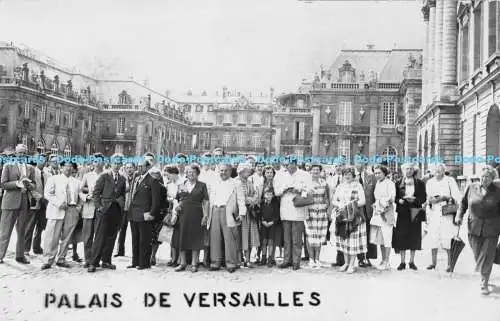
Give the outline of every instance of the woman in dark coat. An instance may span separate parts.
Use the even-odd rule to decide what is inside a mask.
[[[192,252],[191,272],[198,272],[199,253],[204,247],[204,229],[203,225],[205,225],[208,217],[208,203],[209,197],[207,187],[205,183],[198,181],[198,177],[200,173],[200,168],[195,165],[190,165],[185,169],[186,177],[186,182],[180,186],[176,197],[179,203],[176,210],[180,211],[178,221],[179,225],[178,236],[181,262],[180,266],[175,269],[177,272],[185,270],[187,266],[186,255],[187,250]]]
[[[468,235],[469,243],[472,249],[476,263],[476,272],[481,273],[481,291],[484,296],[490,294],[488,284],[492,269],[498,244],[500,232],[500,182],[498,179],[498,172],[491,166],[485,166],[482,173],[481,182],[476,182],[469,185],[462,200],[460,210],[455,219],[456,223],[461,225],[465,213],[469,212],[468,221]]]
[[[404,177],[396,182],[396,208],[397,216],[396,227],[394,228],[393,235],[392,245],[396,253],[400,252],[401,258],[401,262],[397,269],[403,271],[406,267],[405,259],[406,255],[406,250],[410,250],[410,254],[409,267],[414,270],[417,270],[414,260],[416,250],[421,250],[422,232],[422,222],[425,218],[425,212],[422,206],[426,200],[426,192],[425,183],[421,180],[416,178],[417,167],[412,164],[403,165],[403,169],[405,173]],[[412,209],[421,209],[420,213],[412,219]]]

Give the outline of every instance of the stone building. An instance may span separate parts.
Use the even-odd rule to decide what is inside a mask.
[[[440,156],[455,174],[469,176],[477,174],[480,164],[472,160],[491,155],[500,155],[500,114],[499,110],[500,90],[498,85],[500,60],[500,1],[424,0],[422,9],[426,35],[424,49],[424,58],[422,103],[416,118],[418,149],[419,156]],[[461,156],[468,159],[464,164],[456,156]]]
[[[193,147],[196,151],[203,152],[211,151],[217,147],[222,147],[228,155],[261,155],[270,153],[272,146],[271,142],[272,130],[271,124],[273,108],[274,92],[272,88],[269,94],[259,93],[251,93],[245,94],[225,87],[214,95],[208,95],[205,91],[200,95],[194,95],[190,92],[184,96],[176,96],[177,101],[182,101],[182,108],[185,112],[192,125],[193,139]]]
[[[166,153],[187,152],[191,144],[191,133],[189,124],[180,108],[179,103],[141,84],[131,80],[125,81],[100,80],[84,75],[73,69],[68,68],[48,57],[32,49],[10,43],[0,43],[0,149],[22,142],[29,146],[30,153],[36,150],[68,155],[87,155],[97,151],[109,154],[116,152],[122,152],[129,155],[141,154],[148,150]]]
[[[309,100],[312,113],[312,126],[311,131],[312,155],[346,156],[351,162],[358,153],[367,156],[409,156],[411,149],[405,148],[405,141],[412,143],[411,137],[415,129],[412,125],[412,119],[420,101],[421,87],[421,50],[406,49],[376,50],[370,45],[366,50],[342,50],[330,68],[322,70],[311,83],[309,91]],[[394,160],[390,165],[394,171],[398,165]]]

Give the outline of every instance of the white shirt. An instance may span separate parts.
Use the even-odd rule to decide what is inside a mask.
[[[83,206],[82,214],[82,218],[86,219],[90,219],[94,217],[94,212],[95,208],[94,203],[91,199],[87,201],[87,195],[92,195],[98,178],[101,175],[94,171],[84,174],[81,183],[81,188],[86,186],[88,189],[88,194],[83,193],[80,189],[80,198],[85,202]]]
[[[47,219],[55,219],[57,220],[64,219],[66,210],[60,208],[62,204],[74,199],[76,205],[78,200],[78,193],[80,189],[80,182],[74,178],[65,176],[64,174],[58,174],[48,178],[46,184],[44,191],[44,196],[48,201],[46,213]]]
[[[225,180],[221,179],[213,184],[213,189],[212,187],[210,198],[212,206],[222,206],[226,205],[229,199],[235,188],[235,183],[234,179],[229,178]]]
[[[282,220],[297,221],[304,221],[307,217],[308,208],[306,207],[298,208],[293,205],[293,199],[298,194],[288,192],[284,193],[286,189],[291,188],[303,189],[310,191],[314,188],[311,176],[305,171],[298,169],[292,174],[287,171],[281,174],[278,180],[275,180],[274,185],[275,191],[277,196],[281,196],[280,209],[280,216]]]

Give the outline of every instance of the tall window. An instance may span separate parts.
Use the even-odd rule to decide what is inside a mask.
[[[482,52],[482,38],[483,34],[482,29],[482,6],[484,2],[482,2],[474,12],[474,67],[474,71],[480,68]]]
[[[500,17],[498,17],[497,8],[498,4],[499,5],[498,1],[491,1],[489,4],[489,28],[488,51],[488,56],[491,56],[497,49],[500,50],[500,48],[496,48],[496,39],[498,31],[498,25]]]
[[[244,124],[246,123],[246,119],[245,115],[246,117],[245,113],[240,112],[238,115],[238,124]]]
[[[346,70],[341,73],[341,82],[344,83],[354,83],[355,81],[354,76],[354,72],[350,71],[351,70]]]
[[[350,156],[351,152],[350,147],[350,140],[346,139],[343,139],[338,141],[338,155],[341,156],[345,156],[346,158],[346,162],[349,163],[350,163]]]
[[[119,134],[123,134],[125,131],[125,118],[119,118],[118,122],[117,133]]]
[[[220,114],[217,115],[217,120],[216,120],[218,125],[222,125],[222,124],[224,121],[224,115]]]
[[[224,113],[224,123],[232,123],[232,117],[230,113],[226,113],[225,115]]]
[[[43,106],[42,104],[41,120],[41,122],[45,123],[46,121],[47,110],[47,106],[45,103]]]
[[[294,133],[294,138],[296,141],[299,140],[300,128],[300,122],[298,121],[295,122]]]
[[[25,103],[24,110],[24,117],[25,119],[29,119],[30,117],[30,101],[26,101]]]
[[[397,155],[396,150],[393,148],[389,146],[384,151],[383,155],[387,160],[388,166],[391,172],[394,173],[397,169],[397,161],[398,160],[389,158],[391,156],[392,156],[396,157]]]
[[[251,141],[253,149],[256,149],[260,147],[261,143],[260,136],[256,135],[253,135],[252,138],[252,143]]]
[[[341,101],[338,110],[337,125],[341,125],[348,126],[352,124],[352,101]]]
[[[204,139],[204,149],[210,149],[211,147],[211,141],[210,141],[211,139],[210,134],[209,132],[205,132],[204,135],[205,136]]]
[[[51,154],[55,154],[57,155],[59,151],[59,148],[57,144],[55,142],[53,145],[52,143],[51,150]]]
[[[63,152],[65,157],[70,157],[71,155],[71,147],[70,145],[66,145],[64,150]]]
[[[461,45],[461,81],[465,81],[468,78],[469,74],[469,25],[468,23],[462,28]]]
[[[385,102],[383,105],[383,114],[382,112],[383,120],[383,124],[385,125],[389,125],[394,126],[395,124],[395,103],[393,102]]]
[[[260,113],[256,113],[254,114],[253,115],[253,119],[252,123],[255,124],[261,124],[262,122],[262,115]]]
[[[228,148],[230,146],[231,142],[231,135],[229,133],[225,133],[227,134],[224,134],[222,144],[224,148]]]
[[[237,142],[238,146],[244,146],[245,144],[245,135],[246,137],[245,133],[241,132],[240,132],[238,136],[238,138]]]

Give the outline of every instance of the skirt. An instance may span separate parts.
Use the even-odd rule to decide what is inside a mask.
[[[357,226],[350,234],[348,238],[344,239],[336,235],[336,243],[337,249],[345,254],[349,255],[353,255],[362,254],[367,252],[367,241],[366,224],[362,223]]]
[[[393,227],[388,225],[380,226],[371,225],[370,228],[370,243],[377,245],[388,247],[391,247],[392,243],[392,241]]]
[[[312,246],[321,246],[327,240],[328,226],[328,218],[326,210],[317,210],[309,209],[309,218],[305,222],[305,230],[307,238],[307,242]]]
[[[445,249],[450,249],[451,243],[452,238],[457,235],[458,227],[454,223],[454,216],[450,215],[445,216],[441,215],[441,211],[430,209],[428,209],[427,214],[427,225],[425,229],[423,240],[423,246],[427,249],[436,249],[440,248]]]

